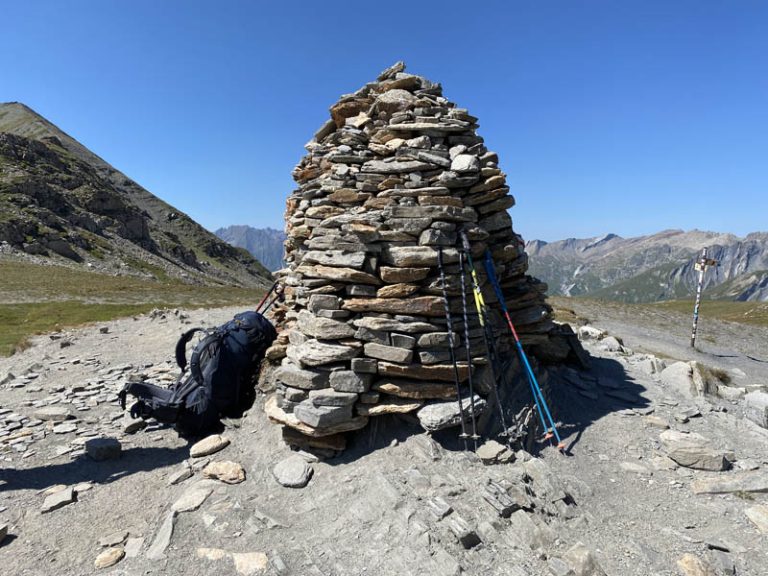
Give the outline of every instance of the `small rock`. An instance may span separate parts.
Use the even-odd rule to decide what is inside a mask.
[[[600,346],[607,351],[612,352],[618,352],[622,350],[622,345],[620,341],[616,338],[612,336],[607,336],[601,340]]]
[[[112,547],[114,548],[109,548],[98,555],[94,562],[95,569],[103,569],[117,564],[125,555],[125,550],[121,547]]]
[[[590,340],[599,340],[607,335],[605,332],[599,329],[586,325],[578,328],[578,338],[583,341]]]
[[[203,470],[204,477],[219,480],[228,484],[235,484],[243,482],[246,478],[244,469],[239,463],[228,461],[215,461],[207,465]]]
[[[32,415],[39,420],[59,422],[67,420],[73,417],[69,409],[63,406],[46,406],[37,410]]]
[[[235,570],[242,576],[251,576],[265,572],[269,563],[267,555],[263,553],[255,552],[257,553],[232,553],[232,557],[235,566]]]
[[[765,534],[768,534],[768,505],[759,505],[746,509],[745,513],[749,519],[758,529]]]
[[[714,449],[708,439],[696,433],[685,434],[674,430],[668,430],[661,433],[660,438],[670,458],[682,466],[702,470],[721,471],[729,468],[730,464],[724,451]]]
[[[165,557],[165,552],[170,543],[174,528],[176,519],[176,512],[170,511],[165,517],[151,545],[146,554],[146,557],[151,560],[157,560]]]
[[[564,559],[570,566],[573,571],[574,576],[605,576],[605,573],[598,562],[594,553],[581,542],[578,542],[568,550],[564,555]]]
[[[744,397],[745,417],[763,428],[768,428],[768,393],[756,391],[748,394]]]
[[[456,400],[433,402],[426,405],[418,411],[417,416],[422,427],[428,431],[435,431],[460,425],[462,421],[462,415],[465,422],[469,421],[471,404],[469,397],[461,399],[461,412],[459,409],[459,404]],[[479,396],[475,395],[474,400],[474,405],[476,416],[478,416],[485,410],[486,402]]]
[[[200,482],[190,487],[171,505],[171,510],[177,512],[187,512],[196,510],[201,506],[212,492],[213,488],[209,482]]]
[[[9,528],[7,524],[3,523],[5,524],[0,524],[0,544],[3,544],[2,543],[6,537],[7,537]]]
[[[77,425],[72,422],[65,422],[55,425],[53,428],[53,432],[57,434],[64,434],[74,432],[77,430]]]
[[[180,470],[175,472],[169,476],[168,481],[168,485],[176,485],[193,476],[193,471],[191,467],[188,463],[185,463]]]
[[[122,420],[121,426],[123,433],[128,434],[133,434],[139,431],[147,426],[147,422],[140,418],[133,419],[130,415],[126,415]]]
[[[193,445],[190,450],[190,457],[197,458],[209,455],[217,452],[227,447],[230,443],[230,439],[217,434],[209,436]]]
[[[227,551],[219,548],[198,548],[196,551],[197,557],[211,561],[217,561],[227,557],[229,555]]]
[[[98,542],[100,546],[105,547],[113,547],[121,544],[125,541],[128,536],[128,531],[119,531],[114,533],[107,536],[101,538]]]
[[[683,572],[686,576],[717,576],[711,566],[692,554],[686,554],[677,561],[677,565]]]
[[[47,496],[45,499],[41,509],[42,513],[48,513],[63,507],[76,501],[77,499],[75,491],[72,487],[68,487]]]
[[[125,543],[125,551],[126,557],[131,558],[138,557],[145,540],[142,536],[141,538],[128,538]]]
[[[477,456],[485,463],[492,463],[498,461],[499,457],[503,455],[505,451],[508,451],[508,448],[495,440],[489,440],[480,446],[476,452]]]
[[[649,425],[664,430],[669,429],[669,423],[664,419],[658,416],[650,415],[644,417],[644,421]]]
[[[120,458],[121,452],[121,444],[117,439],[105,437],[103,438],[96,438],[90,439],[85,442],[85,449],[88,456],[96,461],[101,461]]]
[[[302,488],[307,485],[313,474],[313,468],[308,464],[304,458],[298,455],[293,455],[279,462],[273,469],[272,473],[278,483],[285,487],[298,488]]]

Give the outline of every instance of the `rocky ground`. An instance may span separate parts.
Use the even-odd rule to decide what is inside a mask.
[[[391,416],[377,418],[353,439],[344,455],[320,462],[310,454],[291,452],[280,440],[280,428],[269,423],[262,410],[263,397],[243,419],[228,421],[220,436],[195,449],[169,429],[152,424],[136,431],[115,402],[115,392],[131,377],[166,382],[176,376],[171,354],[176,337],[190,325],[216,325],[232,317],[233,309],[154,314],[38,337],[30,349],[0,361],[0,531],[0,557],[7,575],[141,574],[304,575],[414,574],[527,575],[768,575],[768,432],[745,417],[744,395],[766,387],[766,375],[756,356],[766,336],[759,328],[708,327],[701,352],[691,353],[671,318],[636,318],[604,308],[577,311],[590,319],[595,330],[581,330],[594,364],[588,373],[565,368],[549,372],[556,390],[556,413],[567,448],[565,455],[543,444],[535,457],[486,443],[477,454],[461,450],[451,430],[430,437],[411,422]],[[729,373],[731,382],[719,395],[695,396],[703,370],[674,362],[692,360]],[[623,345],[601,330],[623,338]]]

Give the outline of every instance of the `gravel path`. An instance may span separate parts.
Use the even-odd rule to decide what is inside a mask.
[[[283,488],[272,475],[275,466],[292,454],[261,410],[262,398],[242,420],[228,421],[222,434],[232,442],[221,451],[201,458],[190,458],[190,446],[169,429],[152,425],[129,435],[113,394],[127,379],[144,375],[153,381],[168,381],[177,374],[171,358],[176,337],[191,325],[216,325],[230,318],[237,310],[221,309],[141,316],[40,337],[28,351],[0,360],[0,382],[9,371],[16,377],[0,385],[0,532],[6,523],[9,534],[0,545],[0,559],[18,575],[142,574],[305,575],[413,574],[530,575],[601,574],[600,569],[576,571],[579,554],[589,550],[607,575],[768,574],[768,539],[745,514],[747,510],[767,503],[766,493],[695,494],[691,488],[698,480],[751,477],[768,485],[768,433],[743,419],[742,404],[684,396],[648,372],[645,354],[605,350],[599,341],[587,345],[594,358],[592,371],[553,370],[556,412],[568,449],[565,456],[543,445],[538,458],[499,456],[509,461],[486,466],[477,456],[455,450],[452,431],[432,439],[404,419],[385,416],[353,439],[343,456],[324,461],[302,455],[314,472],[306,488]],[[673,429],[700,433],[734,462],[730,471],[711,472],[682,467],[668,458],[659,436],[665,423]],[[625,345],[637,351],[661,346],[682,361],[695,358],[671,347],[676,333],[664,327],[640,326],[620,314],[591,312],[592,324],[623,337]],[[235,485],[202,478],[207,462],[231,461],[242,465],[247,480]],[[123,447],[120,458],[97,461],[83,453],[85,439],[104,436],[116,437]],[[683,571],[676,563],[688,553],[712,568],[710,572]],[[62,499],[72,487],[77,500],[43,514],[47,493]],[[34,414],[57,407],[76,417],[63,422],[41,421]],[[719,363],[707,348],[709,364],[754,374],[745,364]],[[727,339],[713,343],[735,356],[747,354],[753,348],[727,348]],[[701,412],[683,423],[680,412]]]

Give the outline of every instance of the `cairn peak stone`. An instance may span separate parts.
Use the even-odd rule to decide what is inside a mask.
[[[343,95],[329,108],[330,116],[316,132],[292,174],[298,186],[286,201],[285,269],[278,273],[287,288],[276,328],[289,336],[279,343],[285,348],[271,350],[262,374],[264,390],[277,385],[277,393],[264,404],[270,420],[291,429],[282,438],[300,446],[299,434],[315,439],[361,428],[372,417],[389,413],[417,411],[429,415],[431,402],[455,398],[456,390],[449,346],[463,347],[459,329],[454,328],[455,338],[447,338],[446,310],[460,327],[460,239],[466,234],[478,282],[483,288],[491,317],[501,314],[482,263],[486,249],[492,254],[501,291],[530,353],[551,364],[565,359],[580,344],[553,323],[541,283],[525,275],[528,263],[523,240],[514,232],[508,210],[515,205],[497,154],[489,150],[478,130],[478,119],[443,96],[441,85],[405,71],[404,63],[397,63],[355,92]],[[479,342],[459,365],[459,380],[464,383],[471,370],[483,375],[488,361]],[[528,396],[524,379],[510,378],[503,396],[511,402]],[[483,329],[473,310],[468,320],[473,341],[481,340]],[[510,334],[498,334],[500,350],[515,346]],[[492,388],[479,385],[478,405],[482,405]],[[359,394],[353,406],[344,404]]]

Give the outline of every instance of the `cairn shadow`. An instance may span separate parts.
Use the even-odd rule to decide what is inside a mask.
[[[565,446],[564,453],[573,456],[573,451],[578,445],[585,430],[597,421],[609,414],[625,410],[641,410],[650,406],[651,402],[642,395],[646,390],[645,386],[638,383],[629,375],[621,363],[613,359],[592,356],[590,363],[590,368],[579,370],[567,367],[561,367],[549,370],[549,385],[552,415],[555,421],[559,423],[558,430]],[[540,448],[547,444],[537,443]]]
[[[0,491],[31,489],[43,489],[58,484],[72,485],[84,482],[92,482],[98,484],[107,484],[139,472],[145,472],[179,463],[186,459],[189,453],[188,446],[175,448],[155,447],[137,447],[123,450],[120,458],[102,461],[94,461],[86,456],[82,456],[68,462],[20,469],[6,468],[0,469]]]

